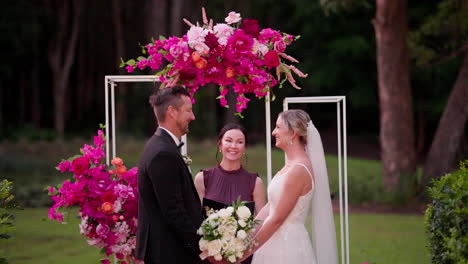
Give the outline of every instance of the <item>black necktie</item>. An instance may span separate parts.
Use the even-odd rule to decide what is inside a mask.
[[[180,151],[181,148],[184,144],[184,142],[181,142],[177,147]]]

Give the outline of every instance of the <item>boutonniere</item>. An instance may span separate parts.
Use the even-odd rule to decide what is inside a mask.
[[[187,166],[190,166],[192,162],[192,158],[191,160],[190,156],[186,155],[182,155],[182,157],[184,161]]]

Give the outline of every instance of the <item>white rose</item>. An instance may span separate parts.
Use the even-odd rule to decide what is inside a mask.
[[[232,255],[231,254],[228,258],[228,261],[232,263],[234,263],[236,260],[236,256]]]
[[[231,217],[232,212],[228,211],[230,210],[225,209],[221,209],[218,213],[220,217],[225,218],[229,217],[230,215]]]
[[[231,233],[226,233],[223,235],[223,239],[227,241],[231,241],[234,237],[235,236]]]
[[[217,261],[221,261],[222,260],[222,256],[220,254],[216,254],[214,257],[215,260]]]
[[[199,243],[199,247],[201,251],[204,251],[208,249],[208,241],[203,239],[200,239]]]
[[[222,245],[220,240],[213,240],[209,242],[208,243],[207,247],[208,251],[208,255],[210,256],[214,256],[220,253]]]
[[[242,219],[246,219],[250,217],[251,215],[251,213],[248,207],[244,206],[242,206],[238,208],[236,213],[238,217]]]
[[[219,217],[220,216],[216,213],[213,213],[207,218],[211,220]]]
[[[202,228],[201,227],[197,230],[197,234],[199,235],[203,235],[204,233]]]
[[[241,239],[245,239],[247,236],[246,232],[243,230],[241,230],[237,232],[237,238]]]
[[[231,11],[225,19],[225,22],[228,24],[236,23],[240,21],[241,19],[240,13],[236,13],[232,11]]]
[[[241,220],[238,220],[238,223],[241,227],[245,227],[247,225],[245,221],[243,219],[239,219]]]
[[[233,226],[233,224],[231,224],[227,226],[226,227],[226,232],[230,234],[235,234],[237,230],[237,225],[235,221]]]
[[[234,211],[234,208],[230,206],[231,207],[227,207],[226,209],[230,214],[231,216]]]
[[[235,239],[233,242],[234,246],[232,247],[238,252],[242,252],[245,250],[246,246],[243,242],[243,241],[239,239]],[[242,254],[240,257],[244,256],[243,255],[243,252]]]

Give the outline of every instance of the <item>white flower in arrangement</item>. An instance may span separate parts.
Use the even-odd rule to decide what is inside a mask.
[[[207,250],[208,250],[208,241],[203,239],[202,238],[199,242],[199,246],[200,250],[204,251]]]
[[[220,261],[222,260],[222,255],[220,254],[216,254],[214,257],[215,260]]]
[[[244,206],[240,206],[237,210],[236,212],[237,216],[241,219],[246,219],[250,217],[251,215],[251,213],[248,207]]]
[[[232,215],[234,211],[234,208],[231,206],[227,207],[226,210],[230,213],[228,214]]]
[[[241,239],[245,239],[247,237],[247,233],[243,230],[239,230],[237,233],[237,238]]]
[[[210,256],[214,256],[220,253],[222,246],[222,245],[220,240],[216,239],[216,240],[209,241],[207,246],[208,252],[208,253]]]
[[[238,219],[238,223],[241,227],[245,227],[246,226],[246,222],[242,219],[240,219],[239,221]]]
[[[209,215],[208,220],[213,220],[219,217],[218,213],[213,213]]]
[[[224,209],[220,209],[218,213],[220,217],[225,218],[226,218],[232,215],[232,212],[228,211],[230,210]]]
[[[232,255],[231,254],[228,258],[228,261],[232,263],[234,263],[236,260],[236,256]]]

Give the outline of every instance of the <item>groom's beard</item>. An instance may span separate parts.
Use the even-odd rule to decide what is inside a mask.
[[[191,122],[188,122],[185,126],[183,122],[178,121],[177,124],[177,128],[179,129],[180,133],[182,136],[186,134],[188,134],[189,130],[189,123]]]

